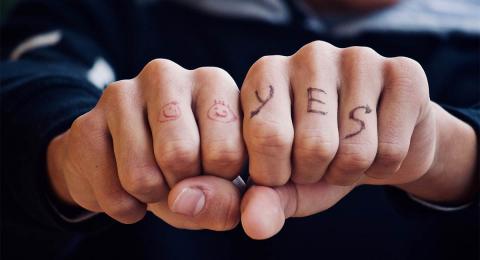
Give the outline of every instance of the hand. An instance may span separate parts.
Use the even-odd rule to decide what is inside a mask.
[[[242,224],[247,234],[256,239],[268,238],[280,230],[284,223],[285,218],[311,215],[327,209],[336,203],[356,186],[363,184],[396,185],[425,199],[454,200],[464,197],[471,188],[475,157],[475,139],[462,139],[463,149],[451,143],[450,147],[445,146],[445,129],[459,129],[471,137],[474,132],[458,119],[447,118],[447,113],[429,100],[428,82],[422,68],[417,62],[404,57],[386,58],[365,47],[337,48],[325,42],[317,41],[305,46],[292,56],[269,56],[261,58],[249,70],[241,91],[242,106],[245,114],[243,129],[249,157],[249,172],[254,184],[246,193],[242,200],[241,213]],[[448,179],[433,171],[439,158],[446,158],[448,148],[457,153],[465,149],[466,155],[452,163],[460,174],[448,185]]]
[[[53,188],[58,196],[67,203],[80,206],[94,212],[103,212],[123,223],[132,223],[142,219],[147,209],[173,226],[192,229],[206,228],[216,230],[232,229],[238,222],[240,197],[238,189],[231,182],[240,172],[245,159],[245,152],[241,131],[239,101],[239,90],[232,78],[224,70],[207,67],[189,71],[170,61],[158,59],[148,63],[136,78],[116,82],[107,87],[95,108],[76,119],[70,129],[52,141],[48,149],[48,171]]]

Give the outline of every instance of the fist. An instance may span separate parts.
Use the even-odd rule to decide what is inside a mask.
[[[170,61],[161,59],[149,62],[136,78],[112,83],[108,86],[94,109],[76,119],[70,129],[51,143],[48,152],[49,173],[55,190],[63,200],[94,212],[104,212],[122,223],[131,223],[141,220],[147,209],[173,226],[192,229],[203,228],[218,230],[232,229],[239,221],[239,190],[230,182],[239,174],[245,159],[245,152],[241,131],[238,88],[232,78],[224,71],[218,68],[206,67],[193,70],[187,70]]]
[[[249,174],[256,185],[247,191],[242,206],[242,223],[247,233],[254,238],[266,238],[277,232],[282,227],[285,217],[310,215],[329,208],[358,184],[399,184],[411,182],[423,176],[431,167],[435,152],[435,118],[432,112],[425,73],[417,62],[403,57],[387,58],[366,47],[337,48],[325,42],[317,41],[305,46],[292,56],[269,56],[261,58],[251,68],[244,82],[241,93],[242,106],[245,114],[243,129],[249,156]],[[277,187],[272,189],[263,186]]]

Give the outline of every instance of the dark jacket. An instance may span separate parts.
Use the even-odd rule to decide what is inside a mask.
[[[313,40],[324,40],[340,47],[355,45],[369,46],[384,56],[407,56],[416,60],[423,66],[429,80],[431,99],[473,127],[478,135],[480,131],[480,73],[479,35],[457,32],[442,34],[427,32],[390,32],[368,31],[350,36],[340,36],[306,29],[303,25],[305,17],[290,2],[291,20],[283,25],[260,20],[221,16],[167,1],[120,1],[116,0],[50,1],[35,0],[19,3],[2,25],[0,50],[1,120],[1,244],[2,258],[41,259],[60,258],[97,259],[152,258],[219,259],[284,258],[309,257],[319,259],[478,259],[479,206],[477,202],[462,210],[451,212],[436,211],[411,201],[403,192],[385,187],[360,187],[328,211],[306,218],[288,220],[282,232],[267,241],[254,241],[246,237],[240,228],[227,232],[194,231],[178,230],[149,215],[137,225],[120,225],[102,214],[80,223],[69,223],[61,218],[56,210],[70,211],[54,200],[47,182],[45,152],[50,140],[70,127],[75,118],[93,108],[101,94],[104,81],[89,78],[90,68],[100,61],[110,65],[113,73],[116,79],[133,78],[147,62],[155,58],[170,59],[189,69],[204,66],[218,66],[229,72],[240,86],[250,65],[262,56],[273,54],[289,55]],[[54,44],[30,50],[17,57],[11,53],[29,37],[47,33],[55,40],[55,32],[62,36]]]

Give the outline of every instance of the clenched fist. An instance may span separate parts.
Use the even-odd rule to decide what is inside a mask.
[[[462,201],[472,190],[475,159],[475,134],[471,128],[430,101],[427,79],[421,65],[406,57],[386,58],[365,47],[338,48],[327,43],[316,41],[305,46],[292,56],[266,56],[257,61],[250,69],[241,90],[241,98],[244,114],[243,132],[249,156],[249,172],[252,180],[257,186],[250,187],[242,201],[242,224],[247,234],[254,238],[267,238],[279,231],[287,217],[306,216],[325,210],[337,202],[356,186],[362,184],[396,185],[421,198],[440,201]],[[460,138],[454,141],[448,137],[464,133],[468,138]]]
[[[147,209],[173,226],[194,229],[205,228],[217,230],[231,229],[238,223],[240,198],[239,190],[231,182],[239,173],[246,157],[241,130],[239,90],[232,78],[224,70],[207,67],[189,71],[170,61],[164,60],[154,60],[146,65],[136,78],[113,83],[108,86],[94,109],[76,119],[70,129],[52,141],[48,150],[48,165],[51,182],[55,191],[61,199],[73,205],[77,205],[94,212],[104,212],[122,223],[131,223],[141,220]]]

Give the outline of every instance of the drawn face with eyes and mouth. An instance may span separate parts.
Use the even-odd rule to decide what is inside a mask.
[[[179,118],[181,114],[179,104],[175,101],[168,103],[162,107],[160,116],[159,121],[162,122],[168,121],[175,120]]]
[[[208,111],[207,116],[211,119],[215,121],[226,123],[232,122],[236,120],[238,118],[237,117],[234,113],[229,107],[229,106],[224,103],[224,101],[219,100],[215,100],[213,105]]]

